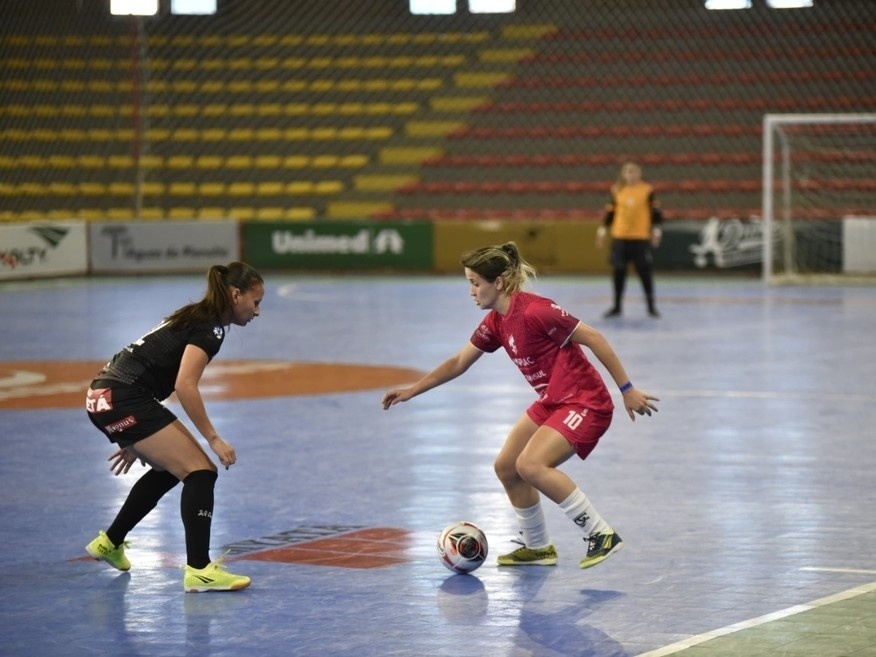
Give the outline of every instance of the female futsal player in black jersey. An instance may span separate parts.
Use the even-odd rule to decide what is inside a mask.
[[[86,408],[90,419],[119,449],[109,457],[115,475],[126,473],[137,459],[152,467],[134,485],[113,523],[85,547],[89,555],[125,572],[131,564],[124,552],[126,535],[154,508],[160,499],[180,481],[184,482],[180,505],[185,534],[187,558],[183,587],[188,592],[236,590],[249,586],[251,578],[227,572],[220,561],[210,562],[209,547],[217,467],[190,430],[161,402],[175,392],[183,410],[227,470],[236,460],[235,449],[220,436],[208,417],[198,386],[205,368],[221,347],[227,325],[244,326],[260,314],[259,306],[264,295],[264,282],[259,272],[243,262],[233,262],[226,266],[212,266],[207,273],[207,290],[202,300],[177,309],[154,329],[116,354],[94,379],[87,393]]]

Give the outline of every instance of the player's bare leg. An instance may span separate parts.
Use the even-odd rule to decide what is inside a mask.
[[[518,460],[538,427],[525,413],[511,430],[502,449],[495,462],[494,469],[504,488],[517,516],[520,528],[520,541],[524,545],[508,554],[499,556],[497,561],[499,565],[555,565],[557,561],[557,553],[550,541],[538,490],[522,478],[517,469]]]

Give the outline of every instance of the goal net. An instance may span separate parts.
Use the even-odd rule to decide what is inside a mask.
[[[876,114],[766,114],[763,123],[763,278],[769,285],[790,282],[822,283],[862,278],[876,282]]]

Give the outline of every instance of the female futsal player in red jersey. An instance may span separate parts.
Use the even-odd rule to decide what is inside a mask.
[[[540,502],[540,492],[558,505],[581,530],[589,547],[579,566],[586,569],[598,564],[623,547],[621,539],[575,483],[557,467],[575,454],[585,460],[609,427],[614,406],[603,379],[580,347],[585,345],[605,367],[622,393],[624,406],[631,419],[657,410],[655,403],[660,400],[634,387],[613,348],[599,332],[578,320],[551,300],[522,290],[523,285],[537,272],[522,258],[514,241],[467,252],[461,259],[474,301],[488,314],[471,337],[469,344],[410,387],[390,390],[382,398],[383,409],[408,400],[464,374],[486,351],[491,353],[503,347],[539,396],[514,425],[495,462],[495,470],[519,519],[522,547],[497,558],[499,565],[556,565],[558,554],[549,536]]]

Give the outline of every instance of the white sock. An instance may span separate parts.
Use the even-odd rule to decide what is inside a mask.
[[[534,506],[524,509],[513,507],[518,519],[519,525],[521,529],[523,540],[527,548],[536,549],[547,547],[550,543],[543,511],[539,502]]]
[[[594,534],[599,534],[611,528],[599,514],[584,493],[577,487],[570,496],[559,505],[567,517],[573,521],[583,531],[584,535],[588,537]]]

